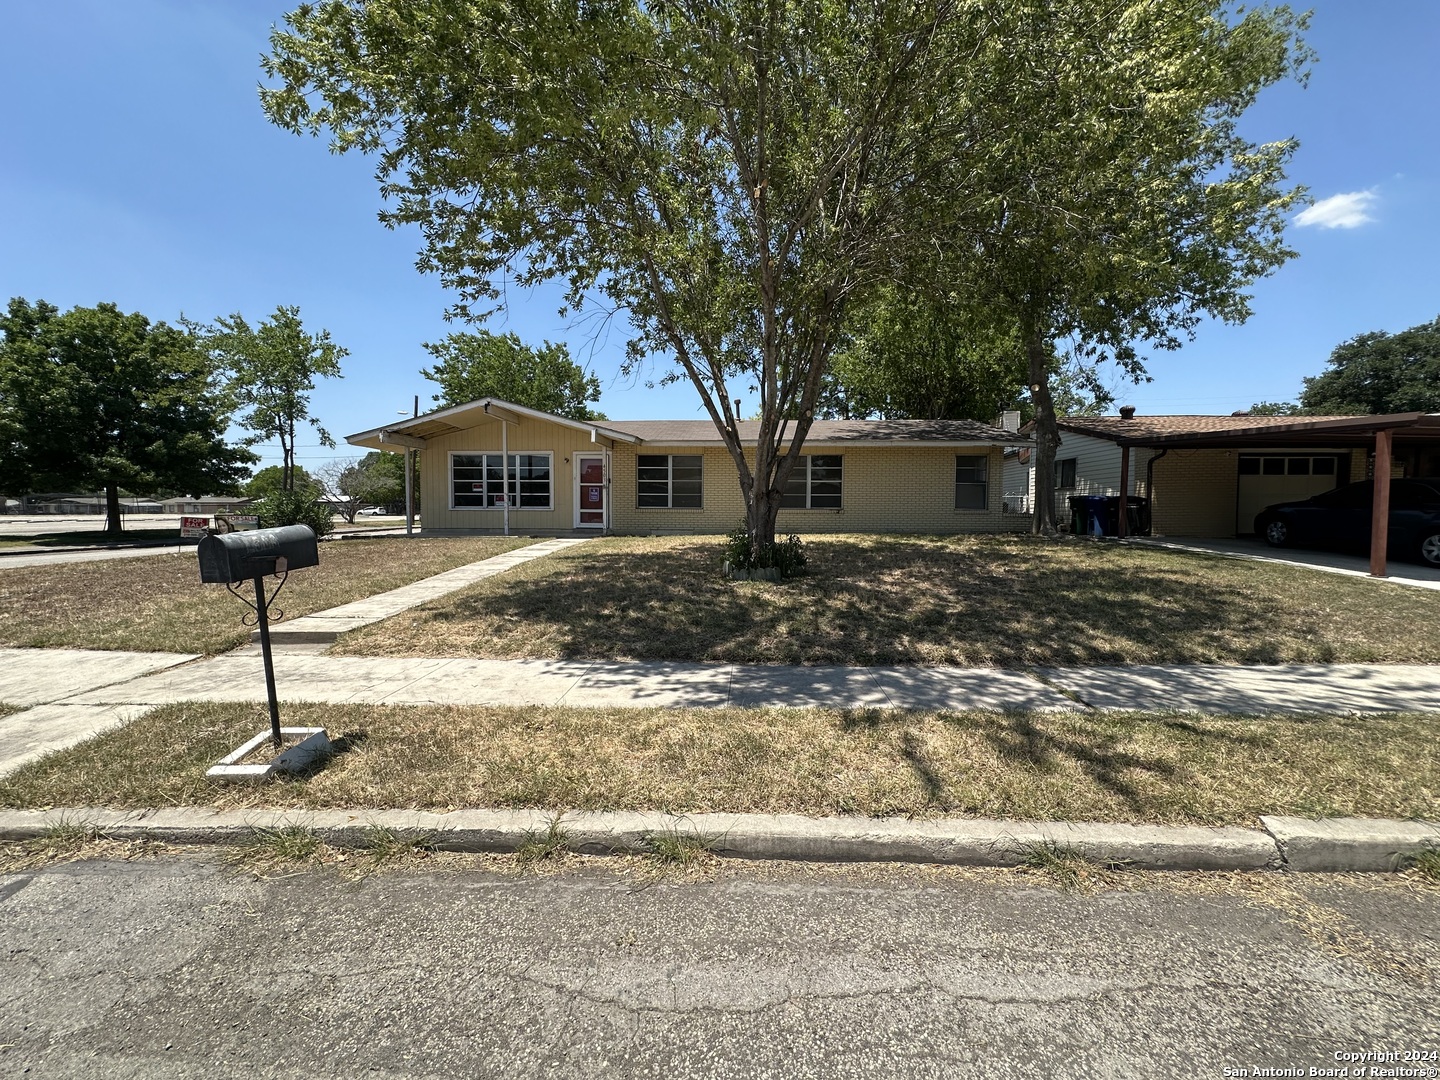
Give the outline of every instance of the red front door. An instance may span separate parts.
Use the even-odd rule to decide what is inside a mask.
[[[599,456],[579,457],[579,494],[578,525],[585,526],[603,527],[605,523],[605,509],[604,458]]]

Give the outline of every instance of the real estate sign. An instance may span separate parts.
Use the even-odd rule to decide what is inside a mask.
[[[259,528],[259,519],[257,515],[251,515],[232,513],[216,513],[215,518],[215,529],[217,533],[228,533],[232,532],[254,530]]]
[[[204,537],[208,532],[210,521],[209,517],[191,517],[187,516],[181,518],[181,538],[193,538]]]

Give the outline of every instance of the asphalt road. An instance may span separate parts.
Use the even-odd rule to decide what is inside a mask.
[[[610,1076],[643,1077],[1224,1077],[1226,1068],[1340,1066],[1336,1053],[1440,1051],[1440,888],[1386,877],[1135,875],[1133,884],[1076,894],[1017,872],[726,866],[709,880],[669,881],[610,861],[544,875],[492,869],[509,864],[462,859],[350,881],[329,869],[258,881],[203,854],[139,860],[63,864],[0,877],[0,1075],[43,1077],[357,1077]]]

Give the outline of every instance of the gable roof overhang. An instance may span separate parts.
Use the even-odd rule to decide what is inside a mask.
[[[516,423],[532,419],[590,433],[592,440],[612,447],[616,442],[661,447],[721,447],[725,445],[711,420],[661,421],[578,421],[490,397],[447,408],[347,436],[347,443],[378,450],[423,449],[427,440],[492,423]],[[977,447],[1030,445],[1034,440],[1020,433],[972,421],[869,420],[863,421],[814,421],[804,445],[820,448],[856,447]],[[760,435],[760,423],[746,420],[738,426],[742,443],[753,444]]]
[[[486,398],[441,409],[347,436],[346,443],[371,449],[394,451],[405,448],[423,449],[429,439],[494,423],[519,424],[528,418],[590,433],[592,440],[611,446],[616,442],[636,443],[641,441],[634,436],[614,429],[602,422],[580,421],[494,398]]]

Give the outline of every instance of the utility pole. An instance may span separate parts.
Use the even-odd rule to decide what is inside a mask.
[[[407,447],[405,464],[406,538],[413,538],[414,514],[414,493],[413,489],[414,463],[415,450]],[[412,411],[412,418],[418,417],[418,394],[414,396]]]

